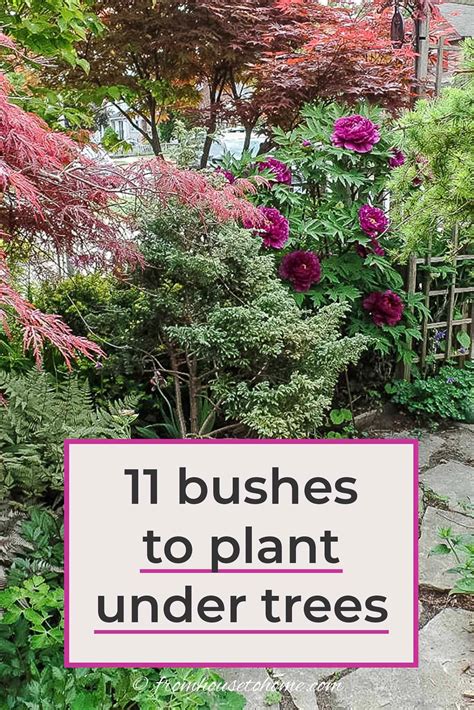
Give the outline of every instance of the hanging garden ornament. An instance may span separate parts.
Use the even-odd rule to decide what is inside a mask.
[[[404,21],[399,9],[399,5],[398,0],[395,0],[394,12],[391,23],[391,40],[395,45],[400,47],[404,42]]]

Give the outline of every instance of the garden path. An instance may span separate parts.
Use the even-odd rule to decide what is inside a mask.
[[[474,706],[474,605],[472,596],[448,596],[454,577],[446,571],[455,565],[452,556],[428,556],[429,551],[440,542],[437,533],[440,527],[451,527],[454,533],[474,533],[474,425],[461,424],[435,433],[416,431],[420,441],[420,663],[419,669],[328,669],[230,669],[221,671],[222,676],[229,680],[255,685],[256,690],[247,689],[243,694],[247,697],[246,710],[398,710],[472,710]],[[402,438],[416,435],[411,431],[398,432],[378,431],[370,435]]]

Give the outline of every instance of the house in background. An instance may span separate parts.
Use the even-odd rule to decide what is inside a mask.
[[[427,83],[428,95],[438,95],[443,87],[449,85],[454,77],[459,71],[462,57],[461,50],[462,42],[466,39],[474,36],[474,0],[458,0],[458,2],[442,2],[436,5],[436,13],[431,22],[430,41],[428,62]],[[432,44],[435,37],[436,44]]]
[[[474,0],[460,0],[456,3],[446,2],[441,3],[437,7],[448,26],[452,29],[452,38],[451,43],[455,43],[459,44],[463,39],[469,38],[474,36]]]
[[[153,152],[151,146],[140,132],[115,105],[108,103],[104,107],[104,113],[101,125],[94,135],[94,142],[100,143],[107,128],[112,128],[119,139],[124,141],[132,146],[131,155],[151,155]],[[146,130],[146,123],[143,118],[137,117],[136,122],[143,130]]]
[[[94,134],[93,139],[95,143],[100,144],[107,128],[112,128],[119,139],[131,145],[132,149],[128,151],[119,150],[111,153],[111,157],[118,158],[132,158],[136,156],[153,155],[152,147],[136,127],[132,125],[116,106],[107,103],[104,107],[104,113],[101,126]],[[213,143],[210,155],[211,159],[219,159],[226,151],[237,157],[241,155],[246,133],[243,128],[237,126],[222,129]],[[251,137],[250,150],[256,154],[263,139],[256,133]],[[147,127],[143,118],[137,117],[136,121],[145,131]]]

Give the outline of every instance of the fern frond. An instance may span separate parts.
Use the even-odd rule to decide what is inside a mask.
[[[135,411],[136,401],[130,398],[112,403],[105,410],[94,407],[88,384],[72,376],[59,383],[49,374],[35,369],[22,375],[0,372],[0,391],[6,403],[0,409],[0,495],[10,491],[18,491],[24,497],[41,495],[48,490],[61,491],[63,483],[63,441],[67,438],[129,438],[131,424],[136,417]]]

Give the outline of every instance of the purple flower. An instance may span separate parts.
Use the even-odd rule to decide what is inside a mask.
[[[439,342],[445,338],[446,336],[446,330],[435,330],[434,336],[434,340],[437,342]]]
[[[273,182],[291,185],[292,179],[292,175],[290,170],[285,164],[273,157],[270,157],[262,162],[258,163],[258,168],[259,172],[266,170],[270,170],[274,176]]]
[[[399,167],[404,164],[406,159],[404,153],[398,149],[392,148],[391,152],[393,157],[390,157],[388,163],[391,168]]]
[[[269,207],[258,207],[269,224],[256,228],[246,219],[243,224],[245,228],[254,228],[256,234],[260,235],[264,246],[267,247],[272,247],[276,249],[281,249],[289,239],[289,222],[277,209]]]
[[[391,290],[383,292],[373,292],[363,300],[363,306],[370,314],[374,323],[378,326],[387,325],[391,326],[395,325],[401,320],[404,308],[401,298]]]
[[[376,143],[380,140],[379,126],[375,124],[370,120],[358,114],[353,115],[340,118],[335,121],[331,138],[333,145],[360,153],[366,153],[371,151]]]
[[[359,223],[361,228],[366,234],[372,238],[376,238],[381,234],[386,231],[389,225],[389,221],[384,212],[379,208],[366,204],[359,209]]]
[[[295,290],[299,292],[304,292],[308,291],[312,284],[317,283],[321,277],[321,265],[318,257],[314,252],[308,251],[295,251],[285,255],[280,265],[279,272],[280,277],[291,282]]]
[[[446,383],[448,384],[452,384],[456,382],[456,381],[454,377],[449,377],[446,379]]]
[[[236,181],[236,177],[234,176],[232,172],[219,166],[220,167],[217,167],[215,171],[216,173],[221,175],[226,178],[229,183],[232,184]]]
[[[310,148],[312,146],[312,142],[310,140],[306,139],[305,138],[302,142],[302,147],[306,148]]]
[[[380,244],[377,238],[373,237],[372,239],[371,237],[371,246],[373,253],[379,256],[383,256],[385,255],[385,251],[383,247]]]
[[[385,256],[385,250],[380,244],[377,238],[373,237],[370,242],[370,247],[373,253],[379,256]],[[369,253],[369,245],[365,246],[356,241],[355,247],[357,254],[362,258],[366,258]]]
[[[367,257],[369,252],[367,247],[363,245],[358,242],[355,243],[355,248],[356,252],[361,258],[365,258]]]

